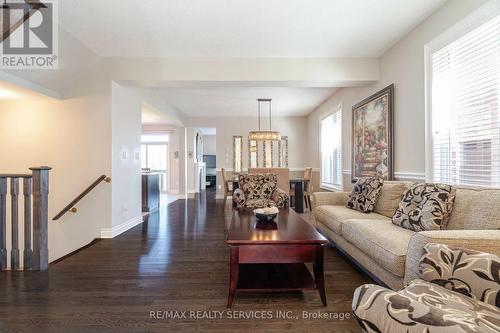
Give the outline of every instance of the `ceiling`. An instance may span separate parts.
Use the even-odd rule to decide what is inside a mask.
[[[149,105],[145,103],[142,104],[141,120],[142,124],[160,124],[167,123],[167,122],[163,116],[159,112]]]
[[[336,91],[336,88],[309,88],[275,87],[210,87],[206,88],[164,88],[158,89],[169,105],[180,111],[187,117],[248,116],[257,116],[257,98],[272,98],[273,102],[272,106],[273,116],[303,116],[309,114],[312,110]],[[262,104],[262,111],[267,113],[267,106]]]
[[[377,57],[445,2],[445,0],[357,0],[353,1],[311,0],[164,0],[139,1],[135,0],[65,0],[60,2],[60,23],[63,27],[100,56],[159,57]]]

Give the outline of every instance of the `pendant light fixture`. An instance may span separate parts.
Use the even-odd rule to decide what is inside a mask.
[[[280,133],[272,130],[272,99],[258,99],[258,131],[251,131],[248,136],[248,140],[265,141],[279,141],[281,138]],[[268,103],[269,107],[269,130],[261,130],[261,103]]]

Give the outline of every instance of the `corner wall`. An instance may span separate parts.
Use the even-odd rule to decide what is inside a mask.
[[[111,115],[112,177],[112,218],[111,229],[103,228],[100,236],[110,238],[142,222],[141,201],[141,162],[140,158],[141,148],[140,140],[141,134],[141,126],[142,104],[139,94],[132,88],[123,87],[113,81],[111,96],[112,102]]]
[[[351,188],[351,148],[352,106],[374,93],[391,84],[395,84],[394,109],[394,168],[396,178],[407,180],[425,180],[425,104],[424,45],[430,41],[486,2],[486,0],[451,0],[446,3],[421,24],[400,40],[380,57],[380,79],[374,86],[359,88],[344,88],[339,90],[326,101],[316,108],[308,117],[308,141],[311,148],[308,153],[310,163],[315,167],[319,167],[320,163],[319,148],[319,118],[322,113],[330,111],[335,107],[342,104],[342,123],[344,187]]]

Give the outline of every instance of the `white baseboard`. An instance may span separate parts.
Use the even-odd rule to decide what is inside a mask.
[[[220,194],[217,194],[216,196],[216,200],[224,200],[225,196]]]
[[[142,223],[143,223],[143,216],[141,213],[141,215],[133,218],[119,225],[115,226],[111,228],[101,228],[101,238],[113,238],[126,231]]]

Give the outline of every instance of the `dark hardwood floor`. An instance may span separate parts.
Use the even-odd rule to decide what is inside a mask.
[[[325,248],[325,277],[328,307],[323,308],[317,291],[277,293],[239,293],[231,310],[226,309],[229,274],[229,251],[225,241],[225,225],[229,223],[230,215],[220,200],[216,201],[212,190],[194,199],[177,201],[150,216],[148,221],[113,239],[104,239],[63,260],[51,265],[48,272],[0,272],[0,332],[48,332],[52,333],[91,332],[236,332],[361,332],[354,319],[335,319],[335,313],[350,313],[352,293],[357,286],[371,281],[333,248]],[[303,311],[310,315],[329,314],[332,319],[302,319]],[[160,317],[169,315],[168,311],[177,311],[179,317],[186,310],[186,318],[169,319]],[[268,319],[255,318],[235,319],[230,317],[253,316],[273,317]],[[194,313],[195,316],[211,316],[216,318],[191,318],[191,311],[208,311]],[[276,319],[277,312],[288,317],[288,319]],[[156,318],[151,317],[152,310]]]

